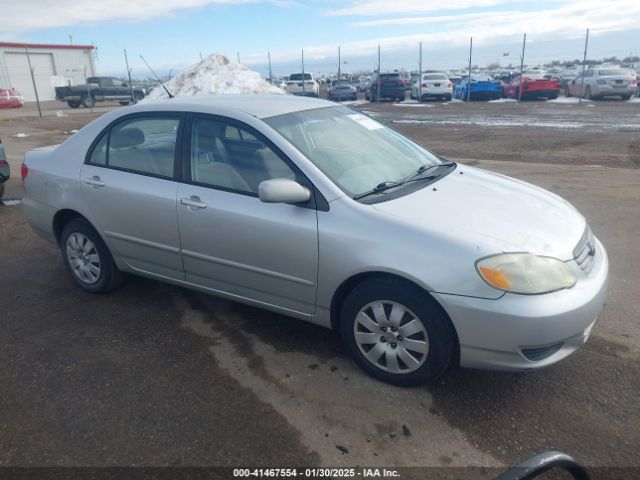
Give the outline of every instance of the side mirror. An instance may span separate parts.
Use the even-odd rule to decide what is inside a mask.
[[[292,180],[280,178],[263,181],[258,185],[258,192],[260,200],[265,203],[303,203],[308,201],[311,197],[311,192],[300,184]]]

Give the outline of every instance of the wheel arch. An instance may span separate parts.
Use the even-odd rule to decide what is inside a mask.
[[[363,282],[371,280],[383,280],[392,281],[405,284],[418,289],[430,298],[448,320],[455,340],[455,351],[452,360],[452,364],[459,365],[459,337],[454,323],[449,316],[447,312],[440,304],[430,293],[430,292],[416,282],[397,274],[381,271],[369,271],[367,272],[361,272],[353,275],[341,283],[334,293],[331,303],[330,310],[330,320],[332,330],[339,331],[340,315],[340,311],[344,302],[351,291]]]
[[[61,238],[62,233],[66,224],[75,219],[80,219],[86,221],[93,229],[97,231],[95,227],[88,218],[79,212],[75,210],[71,209],[60,209],[54,216],[52,222],[52,229],[54,237],[58,244],[60,244]]]

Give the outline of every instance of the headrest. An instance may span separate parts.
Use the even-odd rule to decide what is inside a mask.
[[[139,128],[133,127],[123,128],[112,132],[110,139],[110,146],[115,149],[138,146],[145,142],[145,137],[143,132]]]

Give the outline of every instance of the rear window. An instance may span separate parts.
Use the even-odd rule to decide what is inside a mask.
[[[297,74],[291,74],[288,80],[299,81],[303,80],[303,74],[301,73]],[[312,78],[310,73],[305,73],[304,76],[304,80],[311,80],[311,78]]]
[[[621,69],[601,69],[599,70],[598,71],[598,75],[601,76],[625,76],[629,74],[625,71]]]
[[[380,77],[382,79],[399,79],[401,75],[397,74],[381,74]]]
[[[443,74],[428,74],[423,76],[423,79],[428,80],[448,80],[448,78]]]

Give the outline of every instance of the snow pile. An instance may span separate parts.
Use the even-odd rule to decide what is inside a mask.
[[[220,54],[214,54],[191,66],[181,73],[164,84],[171,93],[175,96],[211,95],[216,94],[285,94],[282,90],[264,80],[259,73],[251,70],[243,65],[230,62],[228,58]],[[143,101],[167,98],[167,92],[159,85],[151,91]]]

